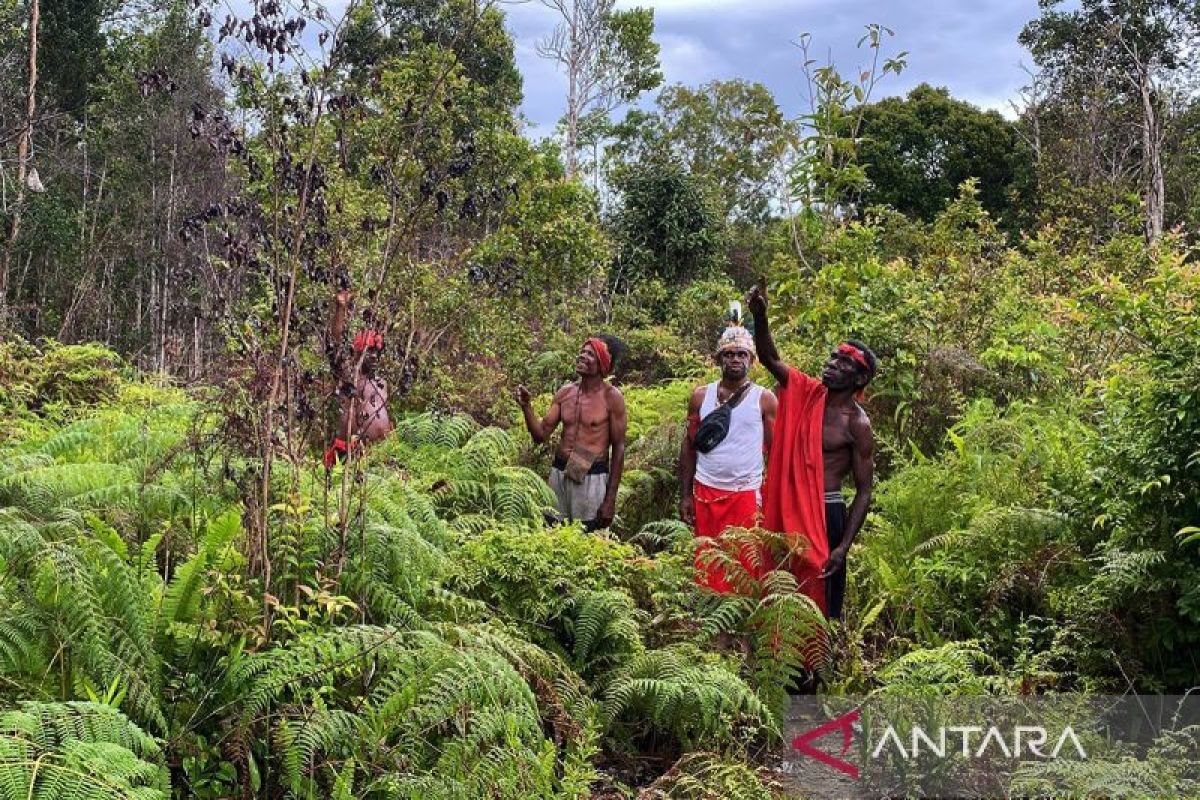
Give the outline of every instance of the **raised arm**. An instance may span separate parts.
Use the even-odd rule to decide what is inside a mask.
[[[680,485],[680,518],[686,525],[695,526],[695,510],[693,494],[697,455],[694,445],[694,437],[700,422],[700,412],[706,387],[700,386],[694,390],[689,400],[685,430],[680,450],[678,473]]]
[[[787,385],[790,368],[781,358],[770,333],[767,315],[767,299],[765,287],[755,286],[748,299],[748,305],[754,320],[754,339],[757,356],[761,362],[774,377],[782,388]]]
[[[343,289],[338,291],[335,297],[335,304],[331,328],[331,337],[335,343],[340,344],[345,330],[345,326],[349,305],[353,297],[352,292],[348,289]]]
[[[619,390],[610,386],[607,390],[607,399],[609,414],[609,429],[610,447],[609,470],[605,498],[597,512],[596,525],[597,529],[610,527],[615,515],[615,505],[624,466],[628,420],[626,406],[623,396]]]
[[[331,370],[337,379],[343,381],[351,381],[350,371],[347,367],[347,361],[343,338],[350,304],[353,298],[352,292],[346,288],[336,292],[332,318],[330,326],[328,354]]]
[[[530,392],[522,385],[516,388],[516,399],[522,411],[525,424],[535,444],[542,444],[549,439],[561,420],[561,401],[569,386],[562,389],[553,398],[549,411],[544,419],[538,419],[532,405],[532,398]]]

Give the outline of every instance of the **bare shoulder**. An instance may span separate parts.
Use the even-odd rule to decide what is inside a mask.
[[[873,438],[873,428],[869,417],[865,410],[858,404],[854,404],[853,410],[850,415],[849,424],[849,428],[852,435],[856,440],[863,441],[871,441]]]
[[[555,394],[554,399],[556,401],[561,401],[570,397],[577,388],[576,384],[572,382],[564,384]]]
[[[607,405],[611,408],[616,409],[624,409],[625,405],[624,397],[619,388],[610,384],[606,384],[606,388],[605,397]]]
[[[769,389],[763,386],[759,404],[765,408],[777,405],[778,400],[775,394]]]
[[[707,390],[707,385],[699,385],[693,389],[689,399],[689,411],[698,413],[703,403]]]

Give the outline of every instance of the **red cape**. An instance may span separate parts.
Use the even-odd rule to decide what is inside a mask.
[[[803,592],[815,601],[823,613],[827,613],[824,582],[819,575],[830,554],[825,524],[823,454],[822,447],[823,415],[827,389],[821,382],[792,368],[789,372],[787,385],[778,388],[778,406],[763,498],[763,527],[768,530],[789,534],[789,542],[795,536],[803,539],[803,552],[792,559],[792,570]]]

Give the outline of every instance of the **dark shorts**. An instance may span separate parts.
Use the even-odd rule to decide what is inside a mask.
[[[841,544],[845,529],[847,514],[847,509],[844,502],[831,502],[825,504],[826,526],[828,543],[830,551]],[[846,570],[844,566],[841,570],[825,579],[825,585],[827,616],[832,619],[841,617],[846,587]]]

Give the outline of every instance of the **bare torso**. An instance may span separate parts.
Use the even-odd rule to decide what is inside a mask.
[[[854,439],[851,429],[851,423],[857,416],[866,414],[856,403],[843,406],[827,406],[824,412],[822,442],[824,473],[824,492],[840,491],[844,480],[853,470],[853,459]]]
[[[573,449],[585,449],[606,459],[608,455],[610,442],[610,395],[618,390],[604,383],[601,389],[589,392],[583,391],[579,383],[573,383],[561,389],[555,400],[560,404],[563,432],[556,453],[561,458],[568,458]]]
[[[360,375],[355,398],[341,398],[341,414],[338,431],[344,435],[348,432],[358,436],[364,442],[373,443],[382,439],[393,429],[387,409],[387,401],[388,395],[386,382],[380,378]],[[354,419],[350,420],[352,410]]]

